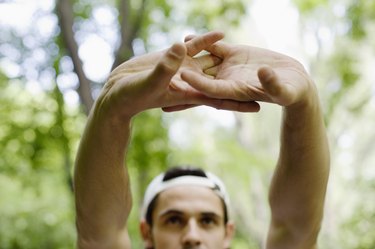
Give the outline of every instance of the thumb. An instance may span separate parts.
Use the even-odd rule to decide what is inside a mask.
[[[284,106],[286,106],[290,104],[290,103],[294,101],[293,91],[292,90],[288,84],[281,82],[280,78],[278,76],[272,68],[268,66],[264,66],[258,69],[258,77],[266,93],[267,93],[274,103]]]
[[[274,71],[270,67],[266,66],[262,66],[264,67],[259,68],[258,73],[258,77],[263,87],[267,93],[273,97],[278,97],[276,96],[280,95],[281,88],[279,82],[278,83],[278,78]]]
[[[179,69],[185,57],[186,53],[186,47],[181,43],[174,43],[162,56],[154,69],[150,75],[150,79],[155,82],[162,84],[168,84]]]

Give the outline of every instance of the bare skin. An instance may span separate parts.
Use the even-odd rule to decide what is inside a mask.
[[[229,248],[234,231],[234,225],[230,222],[224,225],[224,214],[222,201],[211,189],[199,186],[187,186],[189,185],[171,188],[161,193],[157,200],[157,203],[153,212],[153,227],[151,227],[144,221],[141,222],[141,231],[147,248],[161,248],[165,249],[188,248]]]
[[[272,181],[269,196],[272,218],[267,241],[267,248],[290,248],[315,249],[323,215],[323,208],[329,172],[329,150],[321,108],[316,88],[313,81],[299,62],[287,56],[268,50],[247,46],[235,46],[219,42],[207,49],[212,54],[222,59],[222,63],[205,71],[216,78],[212,79],[205,78],[193,72],[182,72],[182,78],[192,86],[208,96],[212,96],[240,101],[260,101],[273,103],[283,107],[283,119],[281,129],[281,143],[278,163]]]
[[[126,226],[132,203],[132,199],[125,159],[128,144],[130,140],[131,121],[138,113],[153,108],[161,108],[166,111],[177,111],[200,105],[206,105],[220,109],[248,112],[258,112],[260,107],[257,102],[264,101],[282,106],[283,114],[281,133],[281,143],[279,159],[271,185],[269,197],[272,216],[267,242],[267,249],[279,248],[311,249],[316,248],[316,242],[323,213],[323,207],[329,170],[329,153],[318,95],[313,82],[299,62],[289,57],[267,50],[246,46],[234,46],[218,41],[224,36],[216,31],[204,35],[188,38],[185,44],[176,44],[167,50],[132,59],[112,72],[88,119],[77,156],[74,179],[77,216],[78,248],[132,248]],[[197,58],[192,58],[203,49],[208,51],[212,54]],[[154,236],[155,245],[161,238]]]
[[[130,136],[130,127],[132,118],[137,114],[150,108],[179,106],[179,110],[199,105],[206,105],[221,109],[255,112],[259,110],[258,103],[217,99],[208,97],[179,80],[180,68],[182,66],[203,74],[203,70],[216,64],[219,60],[209,57],[199,58],[195,62],[186,53],[195,54],[222,38],[222,34],[218,32],[210,32],[184,44],[177,43],[167,50],[150,54],[127,61],[112,72],[107,83],[104,87],[89,116],[76,158],[74,180],[77,222],[78,239],[77,243],[79,248],[130,248],[130,241],[127,230],[126,225],[132,204],[128,173],[126,167],[125,157]]]

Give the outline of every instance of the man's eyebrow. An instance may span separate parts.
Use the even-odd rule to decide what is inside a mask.
[[[168,209],[160,213],[159,214],[158,216],[161,217],[169,215],[184,215],[184,212],[174,209]]]
[[[173,209],[168,209],[158,214],[159,217],[164,217],[170,215],[175,215],[184,216],[185,214],[184,212],[179,210]],[[201,212],[200,211],[199,216],[204,217],[208,217],[221,219],[223,216],[215,212],[208,211],[206,212]]]
[[[206,217],[220,218],[223,217],[219,214],[214,212],[204,212],[200,213],[200,215]]]

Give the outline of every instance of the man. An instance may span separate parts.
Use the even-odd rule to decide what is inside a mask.
[[[146,191],[141,212],[141,230],[146,249],[157,248],[229,248],[230,243],[234,230],[234,225],[229,219],[229,199],[224,186],[220,179],[211,173],[202,170],[197,168],[187,167],[176,167],[170,169],[166,172],[159,175],[151,182]]]
[[[166,51],[153,53],[135,58],[124,63],[112,72],[88,119],[77,156],[74,181],[77,216],[78,248],[132,248],[126,226],[132,203],[128,172],[126,168],[125,156],[130,138],[131,120],[138,113],[153,108],[161,108],[165,111],[177,111],[201,105],[211,106],[218,109],[246,112],[257,112],[260,108],[258,100],[280,105],[283,109],[280,154],[270,188],[269,199],[271,210],[271,219],[266,248],[271,249],[276,248],[315,249],[322,219],[324,201],[329,171],[329,153],[320,104],[315,86],[301,64],[289,57],[268,50],[245,46],[233,46],[220,41],[224,35],[218,32],[211,32],[203,35],[187,37],[185,44],[176,43]],[[229,248],[234,228],[232,222],[225,219],[227,204],[222,185],[209,174],[200,173],[165,180],[163,174],[146,195],[143,210],[148,210],[153,198],[155,200],[147,218],[147,211],[141,222],[141,232],[147,248],[163,249],[192,248],[224,249]],[[207,50],[209,54],[196,57],[201,50]]]

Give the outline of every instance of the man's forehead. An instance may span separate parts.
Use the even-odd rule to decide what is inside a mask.
[[[166,190],[160,193],[157,201],[156,208],[159,212],[164,212],[168,210],[178,210],[182,212],[188,212],[194,211],[202,213],[204,212],[209,213],[207,212],[217,213],[221,215],[223,214],[222,202],[220,198],[213,190],[206,187],[200,186],[189,186],[177,186]]]
[[[206,197],[215,199],[220,200],[220,197],[215,193],[213,189],[204,186],[190,185],[181,185],[179,186],[175,186],[167,189],[163,191],[158,195],[163,196],[164,196],[176,198],[182,198],[180,199],[189,198],[193,199],[195,198]]]

